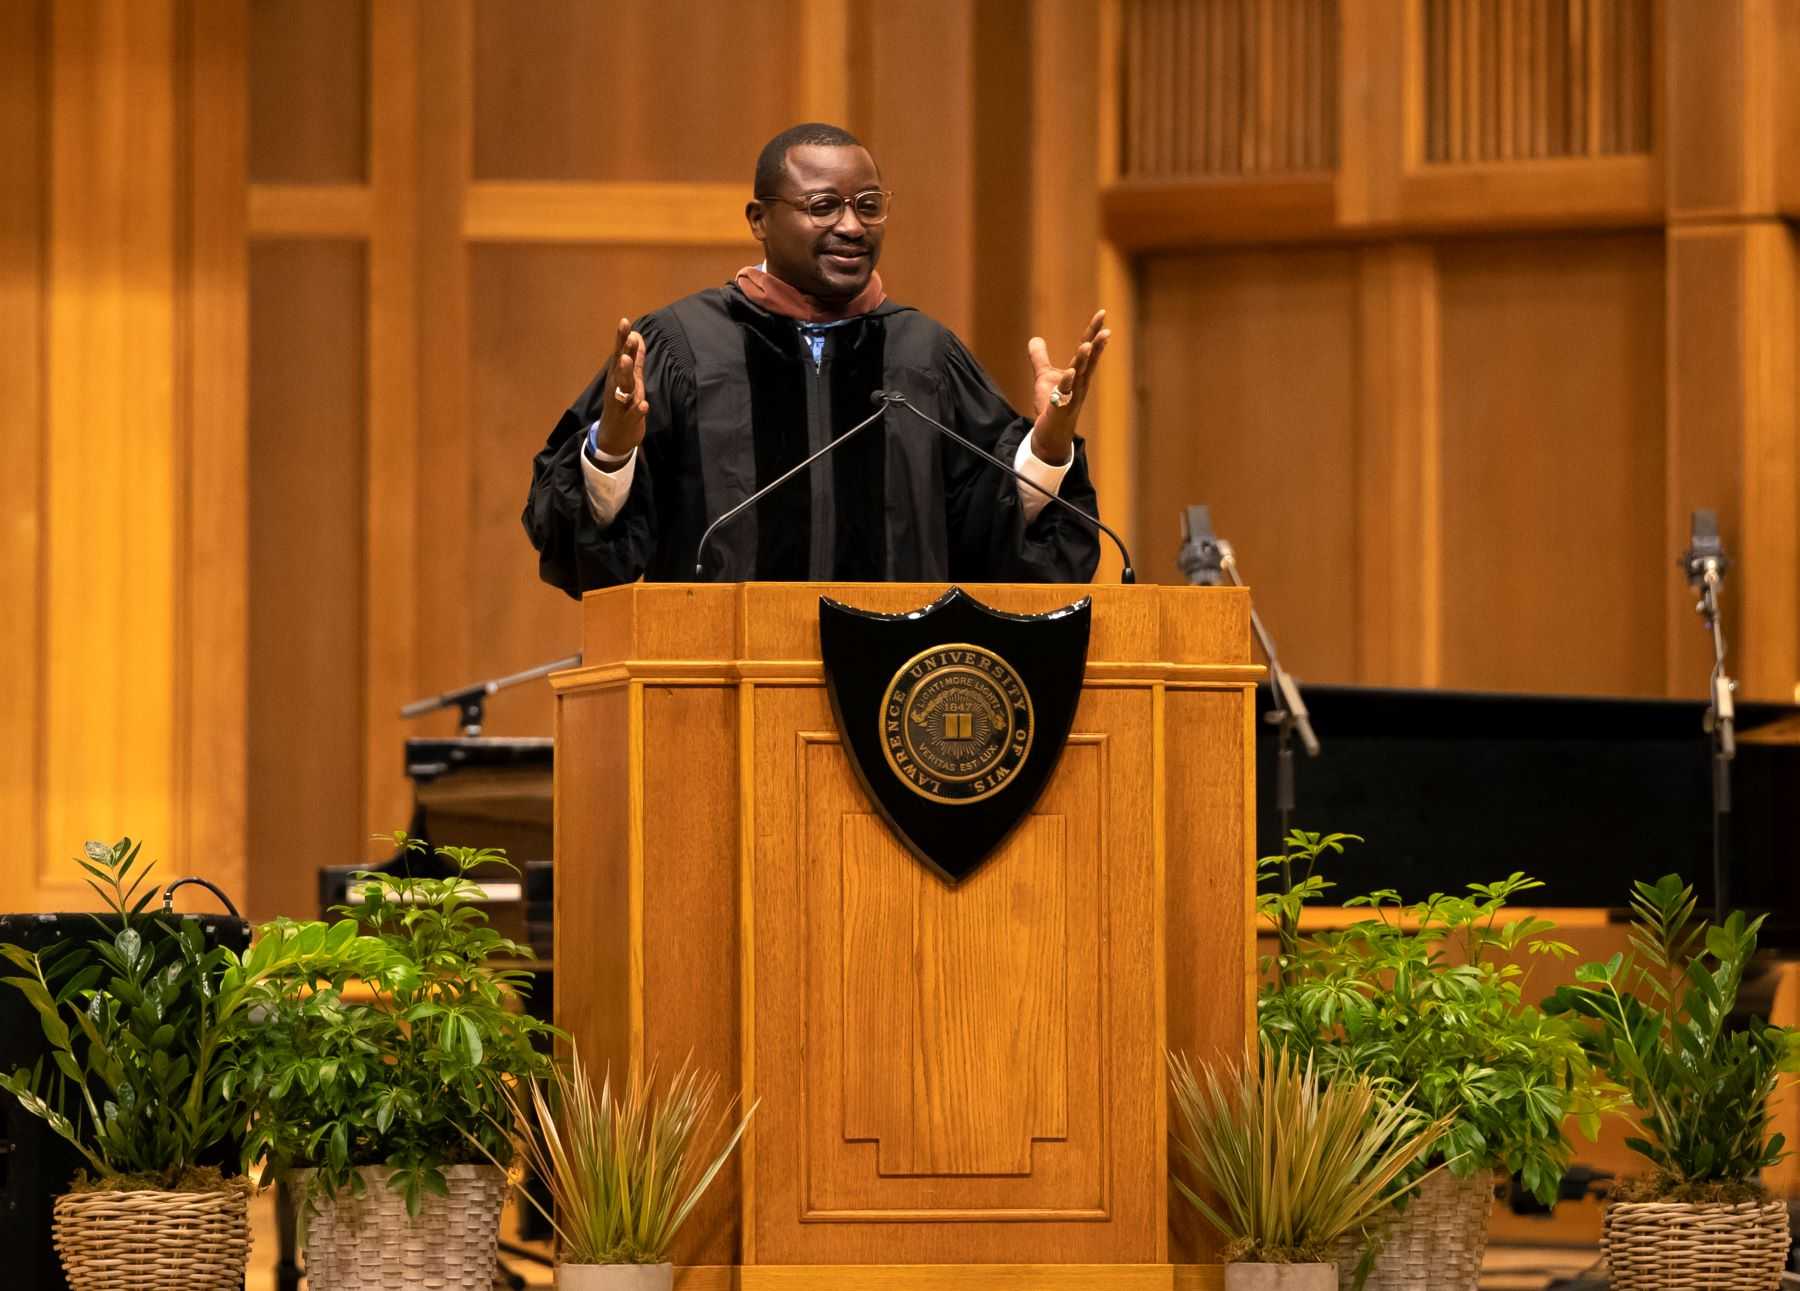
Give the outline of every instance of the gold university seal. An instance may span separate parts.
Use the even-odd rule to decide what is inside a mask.
[[[935,802],[957,805],[980,801],[1006,788],[1030,751],[1035,729],[1031,697],[1015,670],[995,653],[977,645],[962,643],[937,646],[916,655],[901,666],[885,689],[880,716],[881,741],[888,766],[911,790]]]

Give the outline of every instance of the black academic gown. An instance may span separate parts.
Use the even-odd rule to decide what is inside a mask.
[[[651,408],[629,495],[610,526],[596,524],[588,505],[579,453],[608,396],[604,370],[564,414],[536,459],[523,522],[540,556],[541,577],[572,595],[637,579],[692,581],[697,543],[709,522],[873,412],[872,391],[889,388],[1010,464],[1032,423],[1014,412],[954,334],[913,308],[889,303],[829,330],[817,369],[794,321],[767,313],[731,285],[698,293],[643,318],[646,396]],[[712,580],[951,581],[1081,582],[1091,579],[1099,561],[1097,537],[1086,524],[1052,503],[1026,526],[1015,481],[904,411],[898,409],[719,531],[707,546],[705,577]],[[1061,496],[1090,512],[1097,503],[1080,439]]]

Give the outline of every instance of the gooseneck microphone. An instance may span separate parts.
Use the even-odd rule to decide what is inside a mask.
[[[703,558],[707,542],[720,527],[755,506],[774,491],[836,449],[855,438],[859,433],[882,418],[885,411],[884,407],[808,456],[802,461],[719,516],[704,531],[696,549],[695,581],[704,581]]]
[[[999,458],[919,409],[898,391],[878,389],[871,394],[871,401],[882,405],[882,412],[889,406],[902,407],[951,440],[1044,496],[1050,502],[1062,507],[1099,532],[1106,534],[1119,550],[1122,560],[1121,584],[1135,584],[1135,573],[1129,553],[1119,535],[1096,516],[1073,504],[1056,492],[1044,487]]]

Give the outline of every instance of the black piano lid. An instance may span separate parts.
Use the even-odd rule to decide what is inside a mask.
[[[542,769],[547,773],[552,766],[554,742],[551,738],[531,737],[482,737],[407,738],[405,742],[405,771],[413,781],[429,781],[449,771],[461,769]]]
[[[1677,871],[1694,884],[1703,903],[1711,901],[1711,752],[1702,725],[1704,701],[1308,685],[1304,692],[1323,754],[1312,761],[1296,750],[1297,826],[1362,834],[1368,841],[1332,865],[1337,898],[1389,887],[1411,900],[1524,871],[1546,883],[1532,903],[1545,906],[1624,908],[1632,881]],[[1789,841],[1800,833],[1800,745],[1756,739],[1757,729],[1793,723],[1800,710],[1788,705],[1745,702],[1738,706],[1739,749],[1733,768],[1731,850],[1734,904],[1772,913],[1764,944],[1800,945],[1800,881]],[[1258,723],[1258,855],[1279,851],[1274,795],[1276,730]],[[1270,707],[1267,688],[1258,688],[1259,715]]]

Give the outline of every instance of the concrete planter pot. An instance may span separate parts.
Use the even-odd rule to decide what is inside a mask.
[[[560,1264],[556,1271],[558,1291],[671,1291],[673,1284],[673,1265],[668,1263],[653,1265],[624,1265]]]
[[[1224,1291],[1336,1291],[1339,1285],[1337,1268],[1330,1263],[1276,1264],[1244,1262],[1227,1264],[1224,1269]]]

